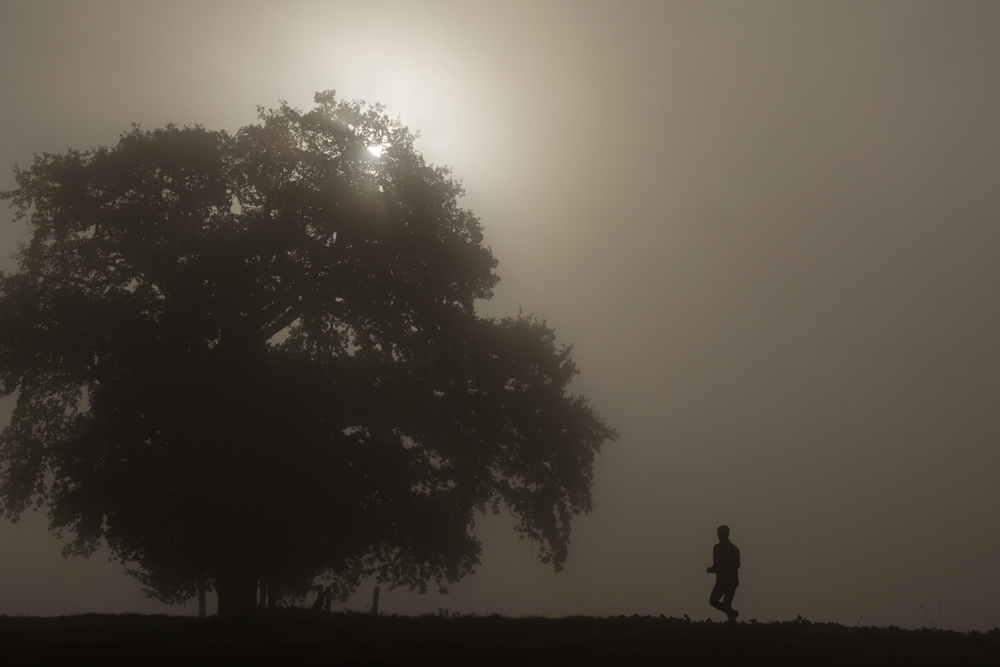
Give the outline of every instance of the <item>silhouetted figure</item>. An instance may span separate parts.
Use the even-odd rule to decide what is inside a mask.
[[[707,573],[716,573],[716,583],[711,593],[709,602],[711,606],[726,613],[729,621],[734,622],[740,613],[732,608],[732,603],[738,583],[738,570],[740,566],[740,555],[739,550],[729,539],[729,526],[721,525],[717,530],[719,541],[713,548],[713,565],[707,569]]]

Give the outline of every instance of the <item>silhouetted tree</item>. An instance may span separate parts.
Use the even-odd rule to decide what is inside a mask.
[[[260,122],[230,134],[197,127],[129,131],[115,147],[37,156],[30,169],[15,168],[17,189],[3,194],[33,233],[16,255],[20,270],[0,277],[0,377],[4,394],[17,393],[17,405],[0,444],[2,508],[13,521],[32,505],[47,507],[52,529],[73,535],[66,553],[90,555],[103,539],[155,597],[174,602],[193,597],[201,581],[215,584],[221,615],[253,610],[258,580],[302,593],[317,576],[328,579],[342,599],[365,575],[423,591],[432,579],[440,588],[471,572],[481,551],[472,530],[475,511],[507,504],[520,519],[519,531],[539,542],[541,558],[559,570],[567,555],[571,516],[589,510],[594,453],[615,434],[567,385],[577,371],[566,347],[557,347],[552,329],[532,317],[488,319],[475,315],[475,300],[490,298],[498,279],[477,218],[456,203],[463,192],[445,169],[426,165],[406,128],[384,116],[382,107],[337,101],[332,91],[317,95],[314,110],[260,110]]]

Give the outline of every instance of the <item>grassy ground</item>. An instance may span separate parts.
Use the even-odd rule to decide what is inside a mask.
[[[451,665],[789,665],[1000,665],[1000,630],[985,634],[932,630],[905,631],[897,628],[850,628],[834,624],[813,624],[806,621],[728,624],[650,617],[507,618],[498,616],[445,619],[433,617],[375,617],[359,614],[320,614],[292,610],[243,619],[194,618],[132,615],[85,615],[55,618],[0,617],[0,664],[124,663],[181,665],[230,663],[251,664]]]

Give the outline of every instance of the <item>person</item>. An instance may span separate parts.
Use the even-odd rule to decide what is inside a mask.
[[[740,551],[729,539],[730,530],[727,525],[718,526],[717,532],[719,543],[713,547],[713,565],[707,569],[707,573],[716,573],[716,583],[711,593],[709,602],[711,606],[726,613],[730,622],[735,622],[740,613],[732,608],[732,603],[738,583],[738,570],[740,566]]]

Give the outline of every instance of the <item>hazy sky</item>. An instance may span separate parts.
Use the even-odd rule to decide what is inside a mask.
[[[554,575],[514,533],[510,515],[483,518],[484,564],[446,597],[383,590],[379,607],[385,612],[420,613],[444,607],[465,612],[556,615],[659,614],[722,618],[707,605],[715,526],[727,522],[744,559],[735,605],[745,618],[930,626],[939,614],[946,628],[986,630],[1000,625],[1000,484],[1000,85],[1000,2],[513,2],[205,2],[2,1],[0,16],[0,190],[13,187],[10,166],[30,164],[32,153],[111,144],[134,122],[149,130],[170,122],[233,130],[255,119],[255,105],[310,107],[313,92],[334,87],[343,98],[379,102],[421,136],[416,145],[432,163],[452,165],[500,263],[501,284],[484,314],[537,313],[569,344],[583,373],[573,384],[623,436],[597,458],[594,514],[577,519],[566,570]],[[197,612],[143,599],[138,585],[102,556],[64,561],[40,514],[0,527],[0,613],[60,615],[78,611]],[[6,268],[23,228],[0,224],[0,267]],[[367,585],[347,606],[365,609],[372,591]]]

